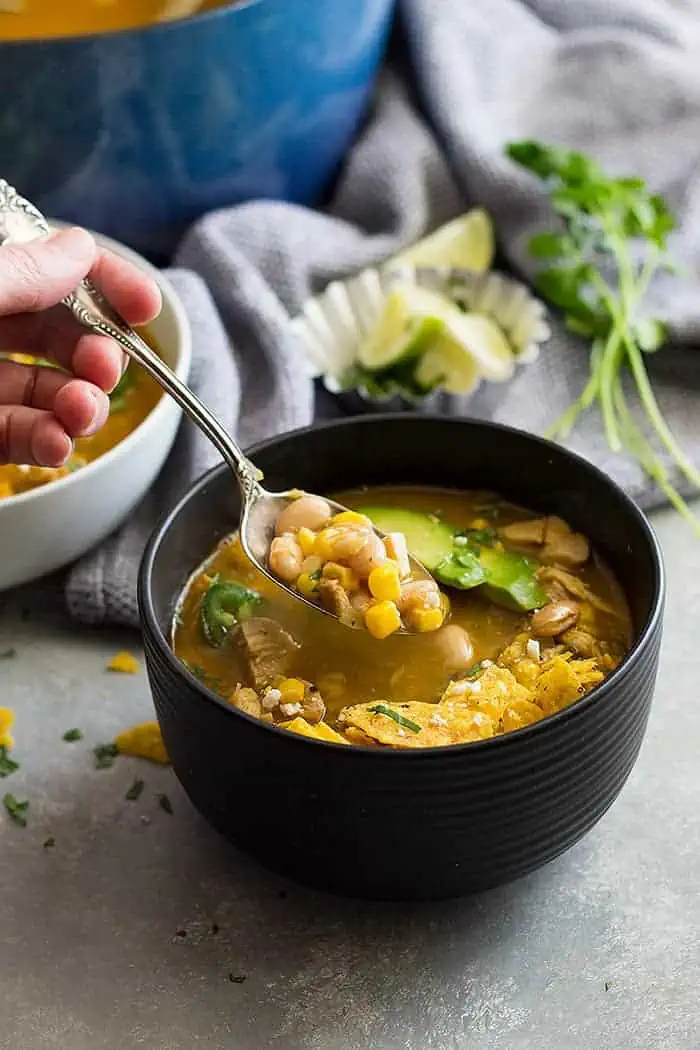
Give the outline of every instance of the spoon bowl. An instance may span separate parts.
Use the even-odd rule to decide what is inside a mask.
[[[192,391],[148,345],[89,280],[85,278],[74,292],[65,297],[63,304],[84,328],[115,340],[130,359],[137,362],[174,399],[217,449],[233,473],[241,491],[242,503],[240,538],[245,553],[258,570],[296,599],[352,628],[363,628],[358,620],[346,621],[286,584],[269,569],[268,556],[278,517],[289,503],[302,494],[297,490],[275,493],[268,492],[261,484],[262,474],[246,456],[221,423]],[[24,243],[50,235],[51,228],[41,212],[4,180],[0,179],[0,243]],[[409,555],[411,580],[433,580],[421,563]],[[341,513],[348,508],[326,499],[334,513]],[[386,535],[375,529],[375,533],[382,539]],[[399,633],[411,633],[402,627]]]

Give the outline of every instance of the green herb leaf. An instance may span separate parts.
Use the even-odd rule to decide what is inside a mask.
[[[143,779],[135,779],[125,795],[125,799],[129,801],[135,801],[139,799],[144,789],[145,785]]]
[[[66,742],[74,742],[79,741],[83,739],[83,732],[78,728],[72,728],[64,733],[62,739]]]
[[[6,660],[15,658],[17,655],[17,650],[14,648],[8,648],[0,652],[0,660]]]
[[[485,669],[484,661],[479,661],[470,668],[463,677],[468,680],[473,680],[479,678]]]
[[[507,156],[545,183],[553,210],[563,224],[563,233],[540,233],[531,246],[534,257],[550,259],[550,266],[535,280],[540,293],[563,312],[568,329],[592,340],[589,378],[579,398],[547,432],[550,437],[567,438],[583,410],[599,405],[606,440],[612,451],[629,453],[700,536],[700,522],[673,486],[663,465],[664,456],[694,486],[700,489],[700,472],[677,442],[663,416],[646,369],[644,355],[660,349],[666,341],[665,327],[657,320],[639,318],[649,284],[657,270],[673,268],[667,254],[667,240],[676,223],[663,197],[650,192],[643,179],[636,177],[609,177],[590,156],[530,140],[507,145]],[[626,372],[631,373],[640,405],[647,420],[642,431],[632,422],[619,379]]]
[[[0,777],[4,778],[15,772],[19,767],[19,763],[14,760],[10,755],[9,749],[4,746],[0,748]]]
[[[166,794],[158,794],[158,800],[160,808],[169,815],[173,815],[173,809],[172,804],[169,798]]]
[[[28,800],[20,801],[12,794],[8,793],[3,796],[3,804],[10,818],[17,824],[22,827],[27,827],[27,814],[30,804]]]
[[[119,753],[115,743],[101,744],[94,748],[93,752],[95,759],[95,769],[106,769],[112,767]]]
[[[408,729],[415,733],[421,732],[421,726],[409,719],[403,716],[398,712],[384,704],[378,704],[370,708],[368,708],[369,712],[379,714],[391,719],[400,726]]]

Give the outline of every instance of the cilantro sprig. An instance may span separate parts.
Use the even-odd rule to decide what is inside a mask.
[[[597,403],[600,409],[607,443],[613,452],[628,451],[669,500],[700,535],[700,523],[672,483],[664,454],[688,481],[700,488],[700,474],[677,442],[664,419],[647,372],[645,356],[662,348],[668,336],[663,322],[643,315],[643,302],[650,283],[657,271],[675,269],[667,251],[667,240],[676,223],[662,196],[650,192],[642,178],[608,176],[595,160],[581,153],[533,141],[511,142],[505,149],[512,160],[546,184],[552,208],[560,220],[559,230],[539,233],[529,242],[530,255],[546,264],[535,282],[541,294],[562,311],[568,328],[592,341],[589,378],[578,400],[550,427],[549,436],[562,439],[568,437],[583,412]],[[622,380],[629,373],[646,420],[642,426],[636,421]]]

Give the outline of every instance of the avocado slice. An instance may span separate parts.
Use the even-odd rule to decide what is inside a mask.
[[[535,574],[539,564],[535,559],[507,551],[499,551],[485,547],[479,551],[479,559],[487,579],[482,588],[483,594],[495,603],[511,610],[526,612],[539,608],[548,602],[547,596],[540,586]]]
[[[435,570],[438,564],[452,553],[455,535],[455,528],[428,514],[403,508],[374,506],[358,508],[359,512],[365,514],[379,531],[384,533],[397,532],[404,534],[409,552],[431,572]]]

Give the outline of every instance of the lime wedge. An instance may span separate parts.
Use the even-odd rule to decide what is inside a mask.
[[[415,370],[415,381],[426,390],[441,389],[450,394],[463,395],[471,393],[478,385],[481,377],[475,360],[456,342],[443,334],[423,355]]]
[[[440,345],[444,348],[446,342],[451,341],[461,348],[461,352],[472,358],[481,377],[493,381],[506,381],[513,376],[515,369],[515,355],[500,327],[487,316],[475,313],[464,313],[445,296],[428,289],[413,285],[404,289],[403,293],[414,317],[430,318],[441,322],[443,338]]]
[[[412,307],[412,295],[414,288],[391,290],[386,299],[383,311],[376,325],[358,349],[358,359],[360,364],[369,371],[382,371],[418,358],[442,330],[443,324],[441,318],[430,311],[416,312]]]
[[[482,209],[474,209],[448,223],[385,263],[385,267],[393,267],[402,265],[451,267],[462,268],[479,273],[489,270],[493,260],[495,245],[493,225],[487,212]]]

